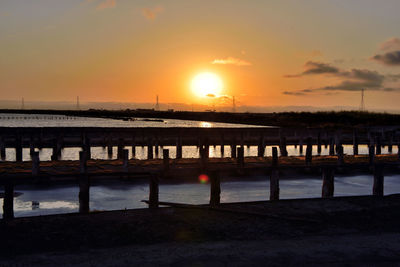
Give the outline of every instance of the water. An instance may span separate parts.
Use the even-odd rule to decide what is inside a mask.
[[[219,127],[240,128],[245,127],[269,127],[267,126],[258,126],[243,124],[220,123],[216,122],[194,121],[187,120],[165,119],[143,118],[137,118],[133,121],[127,121],[110,119],[83,117],[76,117],[60,115],[46,115],[24,114],[12,114],[0,113],[0,127],[124,127],[128,128],[137,127],[202,127],[204,128]]]
[[[79,190],[78,185],[70,185],[36,186],[16,186],[15,191],[23,194],[15,198],[14,203],[15,216],[18,217],[77,212],[79,208],[78,196]],[[101,185],[95,184],[90,187],[90,211],[131,209],[148,207],[141,201],[149,198],[149,188],[146,181],[127,182],[123,181],[116,181]],[[235,202],[269,200],[269,179],[265,177],[254,177],[247,180],[221,181],[221,202]],[[210,185],[199,183],[183,183],[165,184],[161,183],[159,188],[160,194],[160,201],[175,202],[193,204],[207,204],[209,200]],[[280,181],[280,199],[317,198],[321,196],[322,179],[318,177],[304,177],[298,180],[291,177],[283,177]],[[372,195],[373,175],[358,175],[354,176],[335,176],[335,196]],[[400,175],[387,175],[385,179],[385,195],[400,193]],[[40,203],[38,207],[32,206],[32,200]],[[0,206],[3,206],[3,199],[0,199]]]

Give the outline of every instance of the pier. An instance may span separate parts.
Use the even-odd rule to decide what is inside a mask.
[[[1,177],[0,181],[4,186],[3,219],[10,219],[14,218],[13,207],[14,186],[18,184],[75,180],[79,188],[79,213],[89,213],[90,180],[114,177],[130,179],[137,177],[147,178],[149,182],[149,197],[147,201],[151,209],[159,206],[159,180],[175,178],[195,178],[205,175],[210,183],[210,206],[220,205],[221,177],[230,175],[241,176],[261,175],[270,180],[270,200],[275,201],[280,199],[279,179],[282,171],[318,173],[323,181],[321,192],[321,198],[329,198],[334,196],[334,176],[336,172],[343,173],[357,169],[369,171],[374,182],[371,193],[376,196],[383,196],[384,182],[384,171],[398,172],[400,159],[398,154],[381,155],[381,147],[387,145],[391,152],[394,145],[399,146],[399,130],[394,128],[362,129],[331,131],[319,129],[246,128],[70,128],[0,128],[2,155],[6,148],[14,148],[16,152],[16,162],[4,162],[0,164]],[[118,160],[91,160],[90,148],[96,146],[104,147],[112,154],[112,147],[117,147]],[[232,147],[230,157],[216,158],[209,158],[209,146],[228,145]],[[59,161],[61,150],[66,147],[81,147],[78,161]],[[148,147],[148,157],[144,160],[135,159],[135,152],[131,159],[127,148],[134,150],[136,146]],[[182,150],[184,146],[197,146],[199,150],[199,158],[182,159]],[[305,155],[297,157],[287,157],[287,145],[303,146],[305,144]],[[38,150],[43,148],[52,148],[53,154],[50,162],[40,162]],[[312,146],[316,146],[319,154],[323,145],[330,146],[330,156],[312,155]],[[244,146],[257,146],[258,157],[244,157]],[[357,155],[358,145],[369,145],[369,155]],[[32,161],[22,161],[22,148],[29,148]],[[344,155],[342,145],[353,145],[354,155]],[[176,158],[169,158],[170,151],[163,146],[176,146]],[[265,157],[265,146],[272,146],[272,157]],[[162,155],[162,159],[154,159],[154,153]]]
[[[160,149],[165,146],[176,146],[176,158],[182,158],[182,149],[186,146],[196,146],[205,150],[207,155],[210,146],[221,146],[222,151],[226,145],[231,147],[230,156],[236,159],[238,147],[251,146],[257,146],[258,156],[264,156],[266,146],[278,146],[280,155],[287,156],[287,146],[292,145],[300,147],[301,152],[306,145],[306,154],[310,154],[312,146],[316,145],[319,154],[323,145],[329,147],[330,155],[340,154],[342,145],[353,145],[353,155],[358,155],[358,149],[360,145],[367,145],[374,150],[374,154],[380,155],[382,146],[388,146],[388,151],[392,152],[393,146],[400,144],[400,127],[379,127],[346,129],[294,128],[265,127],[243,128],[187,128],[183,127],[173,128],[158,128],[154,127],[132,128],[116,128],[96,127],[92,128],[80,127],[47,127],[42,128],[28,127],[19,128],[5,127],[0,127],[0,156],[4,159],[6,155],[6,148],[12,148],[16,150],[16,162],[22,161],[22,148],[29,148],[32,154],[36,149],[49,148],[53,149],[52,160],[59,160],[62,148],[73,147],[81,147],[89,160],[91,158],[90,147],[106,147],[109,154],[113,153],[111,148],[118,147],[118,160],[123,158],[122,150],[126,147],[131,147],[134,156],[135,146],[148,147],[147,159],[152,159],[155,153],[160,153]]]

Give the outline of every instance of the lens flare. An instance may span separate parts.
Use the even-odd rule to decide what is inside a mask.
[[[205,174],[200,174],[198,178],[200,183],[203,184],[207,184],[209,181],[209,177]]]

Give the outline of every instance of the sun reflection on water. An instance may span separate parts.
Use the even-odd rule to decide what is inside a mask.
[[[203,128],[209,128],[213,127],[213,124],[208,122],[200,122],[200,127]]]

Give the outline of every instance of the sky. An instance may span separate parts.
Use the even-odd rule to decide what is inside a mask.
[[[399,109],[400,91],[400,0],[375,1],[367,0],[213,0],[164,0],[0,0],[0,100],[16,100],[24,97],[25,101],[74,101],[78,95],[82,101],[107,102],[154,102],[157,94],[161,102],[190,104],[231,105],[233,95],[238,106],[360,106],[361,89],[365,89],[365,104],[368,109]],[[223,87],[219,94],[200,97],[192,91],[191,84],[196,74],[210,72],[221,78]]]

